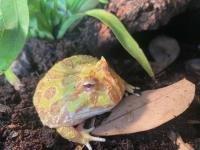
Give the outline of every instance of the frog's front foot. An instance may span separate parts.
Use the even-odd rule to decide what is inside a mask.
[[[139,93],[135,93],[135,90],[139,90],[140,88],[141,87],[136,87],[128,83],[126,83],[126,92],[130,93],[136,95],[136,96],[140,96],[140,94]],[[128,94],[126,93],[125,96],[128,96]]]
[[[79,143],[84,145],[89,149],[87,150],[92,150],[92,148],[89,142],[92,141],[106,142],[105,141],[105,139],[103,138],[91,136],[90,133],[94,128],[86,129],[85,129],[81,127],[73,128],[75,127],[69,126],[64,126],[66,127],[61,127],[57,128],[57,132],[63,137],[73,142]]]
[[[89,149],[87,150],[92,150],[92,148],[89,142],[92,141],[105,142],[105,138],[95,137],[90,135],[90,132],[94,130],[94,128],[89,128],[91,129],[82,129],[80,132],[80,133],[82,137],[82,144],[83,144]]]

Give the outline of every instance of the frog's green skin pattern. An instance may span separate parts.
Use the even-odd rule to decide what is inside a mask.
[[[45,75],[39,82],[36,89],[33,99],[34,105],[43,124],[52,128],[56,128],[59,133],[65,138],[71,141],[76,142],[83,144],[87,144],[91,140],[89,134],[84,133],[73,127],[73,126],[78,124],[91,117],[96,115],[101,114],[110,110],[119,103],[123,96],[125,91],[125,83],[108,65],[106,61],[103,57],[99,60],[91,56],[83,55],[77,55],[65,59],[55,64]]]

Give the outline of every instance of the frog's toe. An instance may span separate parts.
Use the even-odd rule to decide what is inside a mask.
[[[81,135],[82,135],[83,143],[88,149],[88,150],[92,150],[91,145],[88,143],[91,141],[105,142],[106,141],[105,138],[97,137],[90,135],[89,133],[94,130],[94,126],[93,128],[86,129],[82,129],[82,131],[80,131]]]
[[[77,128],[75,128],[71,126],[64,126],[66,127],[61,127],[57,128],[57,132],[63,137],[69,140],[70,141],[78,143],[84,145],[90,150],[91,150],[91,147],[89,143],[90,141],[94,141],[105,142],[105,138],[95,137],[91,135],[90,134],[91,131],[94,130],[94,126],[93,128],[85,129],[81,126],[80,126]]]
[[[105,142],[105,138],[97,137],[90,135],[89,133],[94,130],[94,127],[87,129],[82,129],[81,134],[82,135],[84,139],[87,139],[85,140],[89,142],[90,141],[94,141]]]
[[[94,137],[90,136],[93,138],[89,141],[94,141],[105,142],[105,139],[104,138]],[[86,146],[88,150],[92,150],[92,148],[89,142],[85,143],[85,145]]]
[[[86,146],[88,150],[92,150],[92,148],[89,142],[84,145]]]
[[[140,90],[140,87],[136,87],[130,84],[126,83],[126,91],[129,93],[133,94],[137,96],[141,96],[140,95],[139,93],[135,93],[135,90]],[[127,95],[128,95],[128,94],[127,93]],[[126,95],[125,94],[125,96],[126,96]]]

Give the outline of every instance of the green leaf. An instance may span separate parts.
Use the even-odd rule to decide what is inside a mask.
[[[27,0],[9,0],[9,5],[11,7],[7,7],[8,10],[6,11],[10,11],[10,9],[15,8],[13,13],[16,15],[10,14],[16,17],[15,20],[17,20],[17,26],[13,28],[11,29],[10,30],[11,25],[13,27],[13,21],[9,19],[7,19],[7,24],[9,24],[10,25],[9,29],[7,28],[4,30],[0,30],[0,72],[4,72],[11,64],[14,61],[21,51],[23,47],[26,40],[27,32],[28,34],[29,15],[28,11]],[[8,14],[3,14],[8,12],[2,11],[2,16],[6,16],[9,18]],[[8,0],[1,0],[1,4],[3,3],[7,3],[4,1],[8,1]],[[10,16],[11,18],[13,17],[11,16]],[[10,21],[11,23],[8,22]]]
[[[1,10],[0,11],[0,31],[5,29],[4,25],[3,18]]]
[[[128,32],[124,26],[115,15],[112,14],[101,9],[94,9],[86,12],[85,13],[90,16],[94,17],[100,20],[101,21],[111,29],[116,37],[124,48],[128,51],[128,53],[136,59],[139,63],[146,71],[152,78],[154,75],[154,74],[150,65],[142,50],[137,43]]]
[[[72,6],[76,4],[73,3],[78,3],[76,2],[80,0],[66,0],[67,9],[70,10],[74,7]]]
[[[67,9],[68,9],[70,10],[72,14],[76,14],[82,12],[86,12],[84,11],[89,10],[96,7],[99,3],[99,0],[67,0]]]
[[[0,28],[1,30],[10,29],[17,27],[17,17],[16,10],[17,8],[15,4],[16,4],[16,2],[12,0],[0,0],[0,5],[1,19]]]
[[[52,22],[53,22],[50,14],[52,10],[53,5],[53,1],[51,0],[44,0],[46,1],[40,0],[28,0],[28,3],[30,15],[29,32],[29,36],[33,37],[37,36],[35,37],[45,38],[54,39],[53,34],[52,36],[53,29]]]
[[[80,5],[82,6],[79,7],[79,12],[84,12],[91,9],[95,8],[99,3],[99,0],[84,0],[84,3]]]
[[[13,0],[13,3],[15,3],[16,7],[17,8],[15,13],[17,14],[18,22],[18,24],[21,28],[25,36],[26,34],[27,36],[28,31],[29,19],[29,12],[27,2],[27,0]]]
[[[106,4],[110,1],[107,0],[99,0],[100,3]]]
[[[61,25],[57,35],[57,39],[59,39],[63,37],[65,33],[66,32],[70,30],[68,29],[73,29],[81,20],[85,15],[84,12],[91,9],[95,8],[99,3],[99,0],[68,0],[67,3],[67,8],[71,11],[69,16],[66,19]]]
[[[59,30],[57,37],[57,39],[59,39],[63,37],[66,31],[74,25],[77,21],[81,19],[84,15],[80,14],[76,14],[78,15],[73,15],[71,16],[67,19],[66,20],[62,25]]]
[[[106,0],[28,0],[28,5],[29,7],[30,17],[29,36],[32,37],[36,36],[37,37],[54,39],[53,35],[57,38],[61,38],[64,36],[65,32],[70,30],[74,28],[81,20],[82,17],[78,17],[83,13],[88,10],[95,8],[99,3],[104,3],[108,1]]]
[[[56,35],[55,31],[60,28],[60,25],[62,21],[67,16],[66,7],[66,0],[28,0],[28,3],[30,15],[29,34],[30,37],[34,37],[47,38],[52,40],[54,39],[54,35]]]

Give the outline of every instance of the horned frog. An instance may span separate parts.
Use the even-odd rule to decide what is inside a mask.
[[[83,144],[90,150],[92,149],[89,143],[91,141],[100,141],[102,142],[106,140],[103,138],[91,136],[89,133],[91,132],[93,128],[89,129],[85,129],[74,126],[81,124],[84,121],[89,118],[109,111],[119,103],[123,96],[126,91],[133,93],[134,87],[128,84],[118,75],[111,69],[106,61],[103,56],[100,60],[94,57],[86,55],[75,55],[65,59],[55,64],[45,75],[39,82],[36,89],[33,99],[33,103],[40,118],[43,124],[51,128],[56,128],[57,132],[64,138],[77,143]]]

